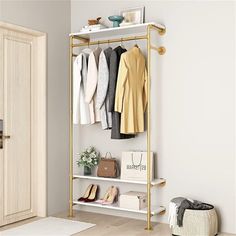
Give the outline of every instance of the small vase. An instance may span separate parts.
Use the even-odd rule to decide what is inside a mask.
[[[84,175],[86,176],[91,175],[91,168],[86,166],[84,166]]]

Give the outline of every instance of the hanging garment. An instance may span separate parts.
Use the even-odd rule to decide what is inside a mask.
[[[175,227],[177,224],[177,212],[178,208],[176,204],[172,202],[170,202],[169,205],[169,211],[168,220],[170,228]]]
[[[121,113],[121,123],[120,132],[126,134],[144,132],[144,113],[146,108],[147,102],[147,73],[145,65],[145,58],[141,51],[138,47],[133,47],[132,49],[122,54],[121,56],[118,75],[116,92],[115,105],[115,111]]]
[[[120,126],[121,114],[115,111],[114,110],[115,102],[115,98],[117,79],[118,71],[120,59],[121,54],[127,51],[127,50],[118,45],[112,52],[110,57],[110,61],[109,80],[109,89],[108,93],[109,101],[109,110],[112,114],[112,123],[111,138],[114,139],[124,139],[133,138],[134,136],[135,135],[125,134],[121,134],[120,131]]]
[[[100,115],[101,119],[102,129],[108,129],[112,127],[112,121],[111,114],[108,110],[108,97],[109,75],[109,71],[110,57],[112,52],[112,48],[110,47],[100,53],[98,71],[98,79],[97,92],[97,96],[96,105],[99,110],[100,108]]]
[[[169,211],[168,220],[170,228],[175,228],[173,227],[177,226],[177,213],[179,208],[181,204],[186,198],[180,197],[175,197],[177,198],[173,198],[170,202],[169,207]]]
[[[91,124],[93,124],[100,121],[100,113],[99,109],[97,109],[95,105],[96,103],[96,94],[98,78],[98,67],[99,57],[102,50],[99,46],[97,49],[90,53],[88,61],[88,67],[87,80],[85,96],[85,100],[88,104],[89,103],[90,114]]]
[[[91,53],[91,49],[87,48],[88,49],[85,49],[78,55],[74,61],[73,66],[73,123],[77,125],[80,121],[80,124],[84,125],[86,124],[90,124],[90,116],[89,107],[87,103],[85,101],[85,91],[87,79],[88,59],[89,53]]]

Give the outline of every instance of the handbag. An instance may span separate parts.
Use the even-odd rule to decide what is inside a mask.
[[[118,177],[119,173],[118,168],[118,164],[116,159],[114,157],[113,159],[110,152],[108,152],[107,152],[104,158],[101,158],[101,159],[98,166],[97,172],[97,176],[100,177],[114,178]],[[107,157],[108,153],[110,154],[110,156],[109,158]]]

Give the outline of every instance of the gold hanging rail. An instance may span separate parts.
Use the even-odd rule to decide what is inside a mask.
[[[106,44],[120,42],[136,40],[143,40],[148,39],[148,36],[147,35],[144,35],[140,36],[133,36],[121,38],[117,38],[113,39],[105,40],[92,41],[90,42],[88,38],[88,42],[85,42],[76,44],[72,44],[72,47],[80,47],[92,45],[102,44]],[[73,36],[71,37],[75,37],[75,38],[77,37]]]

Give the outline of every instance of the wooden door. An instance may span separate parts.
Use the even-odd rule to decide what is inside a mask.
[[[33,65],[34,55],[34,38],[27,34],[12,31],[4,29],[0,29],[0,120],[2,120],[3,138],[2,136],[3,143],[2,148],[0,145],[0,225],[11,223],[20,220],[31,217],[36,215],[34,206],[35,202],[35,186],[37,184],[34,178],[35,169],[34,168],[34,157],[32,154],[32,94],[32,81],[34,69]]]

